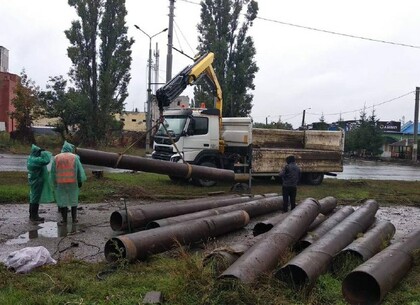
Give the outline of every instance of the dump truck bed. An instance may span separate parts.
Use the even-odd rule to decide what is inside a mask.
[[[290,155],[294,155],[297,163],[303,172],[315,172],[322,173],[343,171],[343,163],[344,133],[341,131],[284,130],[276,129],[262,129],[256,128],[252,130],[253,149],[252,160],[252,170],[253,174],[268,174],[273,173],[277,174],[286,163],[285,158]]]

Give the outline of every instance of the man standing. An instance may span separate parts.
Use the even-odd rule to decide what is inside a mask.
[[[36,222],[41,222],[45,219],[39,216],[39,204],[42,202],[52,202],[53,200],[52,190],[51,190],[48,171],[47,166],[50,162],[52,154],[49,152],[33,144],[32,144],[30,156],[28,158],[27,162],[28,176],[28,180],[30,187],[30,196],[29,215],[30,220]]]
[[[300,170],[295,162],[295,158],[292,154],[286,158],[286,164],[279,174],[282,179],[282,186],[283,204],[283,208],[284,212],[288,212],[289,199],[291,206],[291,210],[295,209],[296,203],[297,187],[300,177]]]
[[[81,188],[82,184],[86,179],[86,175],[79,158],[74,152],[75,150],[73,145],[65,141],[60,154],[55,156],[52,165],[51,172],[51,176],[55,190],[56,202],[61,212],[63,224],[67,223],[67,219],[68,207],[71,207],[72,222],[77,224],[77,209],[79,192],[79,188]]]

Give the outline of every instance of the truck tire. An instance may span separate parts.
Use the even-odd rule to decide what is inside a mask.
[[[198,178],[193,178],[192,181],[193,184],[199,186],[206,187],[210,187],[215,185],[216,183],[216,181],[204,179]],[[198,165],[208,167],[217,168],[216,164],[210,161],[205,161],[201,163]]]
[[[322,173],[305,173],[304,179],[307,184],[313,185],[317,185],[321,184],[324,178],[324,174]]]

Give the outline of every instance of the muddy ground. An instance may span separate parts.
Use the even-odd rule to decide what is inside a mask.
[[[109,219],[112,212],[124,208],[124,202],[113,202],[111,203],[87,204],[79,204],[79,224],[69,224],[67,226],[57,225],[61,218],[55,205],[41,205],[40,215],[45,218],[45,222],[38,225],[32,224],[28,218],[28,205],[20,204],[8,204],[0,205],[0,261],[4,261],[11,252],[27,247],[44,246],[49,250],[53,258],[59,261],[66,258],[74,258],[92,262],[106,261],[103,252],[105,243],[112,237],[123,233],[113,231],[109,225]],[[381,207],[377,214],[378,219],[391,221],[397,229],[393,240],[396,240],[417,228],[420,223],[420,209],[415,207],[401,206]],[[254,224],[274,215],[272,214],[253,219],[245,228],[222,237],[217,238],[217,244],[230,243],[252,238],[252,231]],[[127,206],[133,206],[149,202],[127,202]]]

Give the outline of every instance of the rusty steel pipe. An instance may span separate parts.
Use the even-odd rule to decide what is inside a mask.
[[[216,248],[204,256],[203,261],[203,266],[211,265],[213,270],[216,275],[219,275],[235,262],[238,258],[259,241],[266,236],[262,234],[255,237],[249,237],[244,241],[239,242]]]
[[[367,260],[372,257],[381,250],[382,247],[384,247],[384,243],[388,242],[395,234],[395,226],[391,222],[387,221],[377,221],[369,230],[346,247],[333,259],[333,265],[336,260],[341,262],[344,256],[350,255],[356,257],[362,262]]]
[[[243,227],[249,222],[249,215],[244,211],[240,210],[220,215],[203,218],[169,226],[119,236],[112,238],[106,242],[104,251],[107,261],[112,262],[122,258],[132,262],[138,259],[142,260],[146,259],[149,255],[166,251],[177,245],[183,245],[198,241],[205,240],[210,237],[218,236]]]
[[[131,170],[149,172],[168,175],[187,179],[192,178],[204,178],[210,180],[231,182],[235,182],[235,173],[231,170],[221,169],[195,165],[153,159],[127,155],[123,155],[116,153],[105,152],[96,150],[77,148],[76,152],[80,157],[81,163],[86,164]]]
[[[320,205],[322,214],[318,215],[317,217],[307,230],[311,230],[317,226],[321,223],[326,219],[324,215],[326,215],[332,212],[336,208],[337,204],[337,199],[331,196],[323,198],[318,201]],[[277,215],[256,224],[253,229],[253,235],[256,236],[260,234],[264,233],[270,230],[277,224],[285,219],[290,212],[285,213]]]
[[[314,230],[309,232],[296,243],[295,249],[300,251],[308,247],[315,242],[324,235],[341,222],[347,217],[354,212],[353,208],[349,206],[344,206],[333,214],[326,220]]]
[[[254,200],[260,198],[275,196],[272,194],[268,194],[266,195],[244,196],[229,198],[225,198],[218,200],[215,198],[205,198],[189,200],[184,202],[180,201],[157,204],[141,206],[139,206],[125,210],[114,211],[111,215],[110,220],[110,226],[115,231],[121,231],[126,230],[130,227],[131,229],[144,228],[150,222],[154,220],[169,217],[215,208],[221,207]]]
[[[328,217],[323,214],[320,213],[311,224],[308,228],[307,231],[310,232],[312,231],[325,221]]]
[[[321,208],[320,213],[327,215],[331,213],[337,206],[337,200],[336,198],[331,196],[327,196],[319,200],[319,203]]]
[[[411,267],[413,262],[413,251],[420,249],[420,229],[417,229],[403,238],[399,241],[391,245],[368,260],[348,274],[345,278],[342,284],[342,292],[345,300],[351,304],[379,304],[390,290],[407,274]]]
[[[205,210],[193,213],[190,213],[172,217],[155,220],[150,222],[146,225],[146,229],[151,229],[165,226],[200,218],[216,215],[227,213],[233,211],[239,210],[243,210],[247,212],[251,218],[261,215],[276,211],[282,209],[283,205],[283,200],[281,196],[276,197],[255,199],[251,201],[213,209]]]
[[[374,221],[376,212],[379,206],[377,202],[373,200],[367,200],[361,207],[347,217],[338,225],[333,228],[310,246],[304,250],[276,272],[275,275],[278,279],[283,280],[295,286],[302,286],[305,284],[313,284],[317,277],[326,271],[334,256],[345,247],[353,241],[357,234],[363,232],[369,228]]]
[[[254,281],[260,274],[267,272],[275,268],[278,263],[281,256],[287,249],[291,245],[303,234],[319,213],[320,209],[319,203],[315,199],[309,198],[298,204],[285,219],[264,235],[264,237],[255,244],[218,277],[221,279],[237,279],[243,282],[250,283]]]
[[[256,235],[255,234],[259,229],[255,227],[253,230],[255,238],[249,238],[245,241],[232,244],[225,246],[219,247],[206,254],[203,259],[203,265],[207,265],[212,264],[213,269],[217,275],[221,273],[227,269],[231,265],[244,253],[256,243],[261,239],[264,238],[264,233],[268,231],[263,232]],[[318,214],[317,218],[311,224],[308,229],[314,226],[316,226],[319,220],[327,217],[322,214]],[[287,217],[291,213],[289,212],[275,216],[279,219],[278,223]],[[270,230],[274,226],[271,224],[266,224],[271,226]]]

